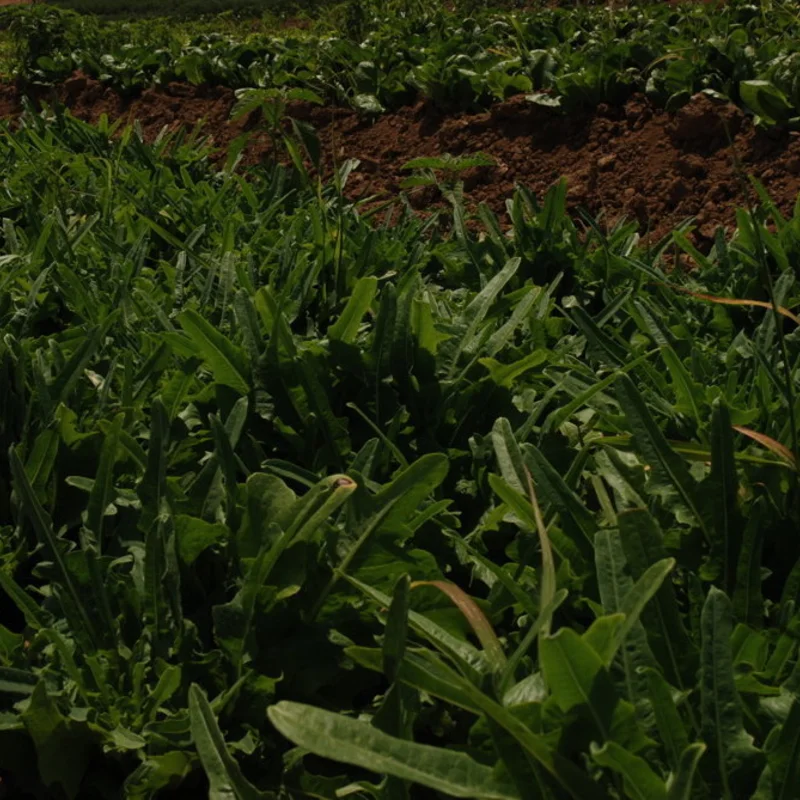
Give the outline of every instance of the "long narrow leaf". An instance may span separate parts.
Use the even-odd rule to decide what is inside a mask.
[[[90,494],[87,510],[86,524],[88,529],[93,532],[98,551],[102,553],[103,545],[102,539],[103,525],[103,519],[107,508],[112,498],[114,471],[119,444],[119,436],[124,419],[124,414],[119,414],[109,428],[104,441],[94,485]]]
[[[595,538],[596,568],[601,602],[606,613],[611,614],[621,612],[625,597],[632,591],[634,584],[632,579],[625,571],[626,563],[619,532],[605,530],[598,532]],[[630,620],[627,615],[625,621],[626,631],[613,638],[613,647],[619,645],[625,677],[628,699],[635,704],[645,691],[644,678],[639,669],[656,664],[649,647],[644,628],[636,613],[636,619]],[[614,652],[604,653],[607,665],[614,659]],[[653,588],[654,593],[658,587]]]
[[[502,779],[490,768],[482,765],[464,753],[418,744],[387,735],[368,724],[303,704],[285,701],[269,707],[267,714],[272,724],[285,736],[297,745],[317,755],[414,782],[455,797],[495,800],[519,800],[519,795],[513,783]]]
[[[701,625],[702,629],[701,706],[703,739],[708,745],[715,760],[724,795],[731,796],[732,781],[736,773],[752,759],[758,756],[760,752],[754,747],[752,736],[746,732],[743,723],[743,707],[735,685],[733,659],[731,648],[732,618],[731,605],[726,595],[720,590],[712,588],[709,592],[702,611]]]
[[[249,392],[250,384],[243,352],[221,333],[195,311],[188,309],[179,316],[178,321],[209,365],[216,381],[230,387],[243,395]]]
[[[695,517],[707,540],[711,540],[704,518],[701,513],[696,484],[689,472],[685,462],[670,447],[663,434],[654,421],[641,395],[627,375],[621,375],[617,382],[619,399],[637,446],[645,459],[652,469],[652,475],[650,479],[651,490],[657,493],[666,489],[674,491],[682,504]]]
[[[592,757],[598,764],[608,767],[622,775],[626,794],[631,800],[667,800],[667,793],[663,782],[653,771],[644,759],[630,752],[615,742],[608,742],[601,748],[592,746]]]
[[[709,500],[712,512],[712,528],[715,533],[712,550],[712,558],[722,565],[725,591],[733,592],[738,555],[741,539],[741,522],[736,512],[736,505],[739,481],[735,461],[733,436],[728,407],[721,399],[714,406],[712,414],[711,437],[711,472],[707,482]]]
[[[266,793],[260,792],[245,779],[239,766],[227,750],[223,736],[207,698],[198,685],[192,684],[189,690],[189,710],[192,739],[197,749],[200,760],[209,781],[209,800],[260,800],[267,797]]]
[[[57,539],[49,516],[41,505],[26,474],[24,466],[14,446],[9,451],[12,474],[23,505],[39,540],[56,566],[59,582],[64,591],[65,611],[69,616],[76,615],[75,623],[82,631],[93,648],[97,646],[97,635],[90,617],[78,593],[76,584],[67,567],[62,551],[62,545]]]
[[[668,784],[668,800],[689,800],[692,796],[693,785],[698,765],[706,749],[704,743],[696,743],[687,747],[682,753],[677,767]]]

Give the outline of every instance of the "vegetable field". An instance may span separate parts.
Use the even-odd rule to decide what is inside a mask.
[[[41,5],[0,11],[0,325],[0,797],[24,800],[187,798],[493,798],[497,800],[790,800],[800,797],[800,416],[798,16],[790,2],[493,8],[474,1],[451,7],[408,1],[194,17],[105,19]]]

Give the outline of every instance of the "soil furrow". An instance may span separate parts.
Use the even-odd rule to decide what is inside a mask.
[[[790,212],[800,189],[800,134],[782,129],[758,130],[739,108],[699,94],[674,115],[652,107],[644,97],[634,97],[621,107],[602,106],[591,112],[566,116],[516,97],[481,114],[448,114],[427,101],[384,115],[372,122],[347,109],[296,104],[289,112],[316,127],[328,167],[347,158],[359,158],[361,167],[349,177],[348,192],[352,198],[375,196],[384,199],[398,195],[401,181],[410,174],[402,166],[413,157],[483,152],[494,158],[495,166],[472,169],[463,174],[466,196],[471,203],[484,202],[501,215],[516,182],[524,185],[540,196],[561,176],[568,180],[570,206],[601,215],[609,226],[622,217],[638,220],[643,233],[658,237],[690,217],[695,219],[694,239],[698,245],[708,244],[718,226],[732,227],[736,209],[754,200],[745,193],[749,175],[761,181],[781,211]],[[138,120],[148,140],[154,138],[164,126],[199,125],[221,151],[245,131],[252,135],[245,152],[245,163],[254,163],[270,154],[270,139],[257,114],[236,122],[228,121],[235,98],[232,89],[176,84],[150,89],[128,99],[93,79],[77,74],[39,98],[62,103],[79,118],[95,123],[103,113],[114,119]],[[21,93],[13,84],[0,85],[0,116],[8,118],[21,113]],[[435,186],[411,191],[411,204],[422,211],[442,201]]]

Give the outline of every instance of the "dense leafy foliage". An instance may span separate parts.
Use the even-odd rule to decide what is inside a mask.
[[[422,222],[402,206],[361,214],[341,193],[353,161],[327,186],[276,165],[240,172],[234,159],[214,169],[201,142],[176,134],[146,146],[132,128],[114,137],[106,122],[95,128],[60,115],[29,115],[0,138],[4,179],[0,201],[0,444],[5,457],[0,468],[0,767],[20,797],[136,797],[209,791],[211,797],[336,796],[337,791],[388,799],[431,791],[462,797],[796,798],[800,713],[797,392],[799,344],[795,315],[800,212],[787,221],[769,206],[739,216],[739,232],[704,255],[693,250],[684,231],[644,247],[631,224],[610,229],[566,215],[564,186],[555,187],[540,205],[522,188],[508,202],[508,233],[485,207],[469,225],[456,182],[447,189],[453,210]],[[691,277],[664,271],[676,248],[698,262]]]
[[[139,18],[143,16],[162,17],[167,15],[173,18],[188,19],[223,13],[230,13],[243,16],[256,16],[262,14],[294,12],[305,10],[317,10],[326,5],[325,0],[171,0],[168,6],[158,0],[51,0],[50,5],[72,10],[82,14],[90,14],[115,18]]]
[[[621,102],[636,91],[669,108],[677,108],[698,91],[708,91],[741,103],[767,123],[796,123],[800,108],[797,44],[800,34],[794,3],[768,2],[759,6],[740,0],[712,8],[703,4],[631,6],[613,9],[595,7],[492,11],[477,7],[472,15],[443,10],[440,3],[350,3],[326,18],[335,26],[253,32],[246,26],[227,33],[148,22],[100,23],[95,17],[74,15],[45,6],[6,11],[17,45],[15,72],[30,81],[50,83],[80,70],[126,91],[175,80],[248,88],[300,87],[372,114],[425,96],[442,106],[474,110],[516,94],[568,111],[605,102]]]

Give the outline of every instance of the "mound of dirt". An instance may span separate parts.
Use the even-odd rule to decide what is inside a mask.
[[[623,216],[637,219],[643,232],[659,237],[691,216],[696,220],[695,242],[707,246],[718,225],[732,226],[736,208],[749,203],[747,175],[760,179],[780,209],[790,212],[800,189],[800,134],[780,129],[757,130],[740,109],[699,94],[674,115],[655,108],[643,97],[635,97],[622,107],[601,106],[590,113],[565,116],[517,97],[480,114],[446,115],[428,101],[367,121],[349,109],[295,105],[290,112],[317,128],[328,170],[346,158],[360,158],[360,168],[352,174],[347,189],[352,198],[374,196],[384,199],[398,195],[408,160],[421,156],[487,153],[496,164],[465,173],[465,192],[472,203],[485,202],[501,216],[516,182],[541,195],[562,176],[568,180],[568,203],[602,215],[609,225]],[[149,140],[166,127],[199,125],[221,150],[246,130],[252,135],[244,155],[245,163],[256,163],[270,152],[270,138],[255,113],[242,122],[228,121],[235,98],[231,89],[175,84],[146,90],[135,98],[125,98],[94,80],[78,73],[42,99],[61,102],[78,117],[95,123],[102,114],[138,121]],[[0,116],[13,117],[22,108],[18,91],[13,85],[0,85]],[[434,205],[441,199],[429,188],[411,194],[412,204],[421,209]]]

